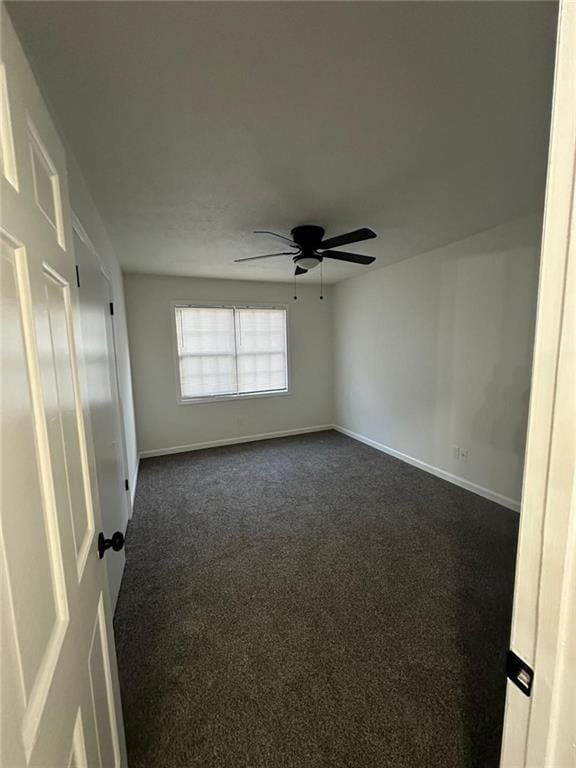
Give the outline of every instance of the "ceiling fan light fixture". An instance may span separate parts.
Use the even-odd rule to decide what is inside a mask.
[[[295,259],[295,263],[301,268],[307,270],[313,269],[319,265],[321,261],[321,259],[315,256],[303,256]]]
[[[287,251],[240,258],[234,261],[239,262],[250,262],[282,256],[290,256],[296,268],[294,276],[302,275],[321,264],[326,259],[346,262],[357,265],[371,265],[376,259],[372,256],[368,256],[333,249],[346,245],[371,239],[377,237],[374,231],[366,227],[324,239],[325,230],[322,226],[306,224],[295,227],[291,230],[292,240],[281,234],[266,230],[256,230],[254,234],[263,234],[276,237],[288,243],[290,247],[298,251]]]

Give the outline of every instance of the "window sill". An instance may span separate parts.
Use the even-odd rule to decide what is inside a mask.
[[[281,391],[263,392],[235,395],[218,395],[193,398],[178,398],[178,405],[192,405],[202,403],[212,403],[230,401],[242,401],[263,398],[283,397],[292,395],[288,389]]]

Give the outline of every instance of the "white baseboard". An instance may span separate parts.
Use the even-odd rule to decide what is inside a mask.
[[[200,450],[208,448],[224,446],[283,437],[329,430],[334,429],[331,424],[308,427],[258,434],[237,437],[196,443],[143,451],[140,452],[140,458],[144,458]]]
[[[337,425],[333,425],[333,429],[370,446],[425,471],[497,503],[516,512],[520,512],[520,501],[512,499],[489,489],[434,466],[393,449],[372,439]]]
[[[130,489],[131,507],[133,513],[134,505],[135,495],[138,477],[140,459],[138,456],[136,464],[130,484]]]

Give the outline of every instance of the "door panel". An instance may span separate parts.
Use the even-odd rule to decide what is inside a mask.
[[[119,758],[119,753],[116,735],[114,712],[114,704],[109,669],[107,663],[108,652],[105,628],[105,620],[102,602],[98,607],[97,619],[94,628],[90,650],[88,664],[93,710],[93,717],[97,733],[102,768],[106,768],[106,755],[114,755],[116,765]],[[106,685],[100,684],[103,679]]]
[[[94,536],[94,526],[89,473],[84,447],[85,440],[76,369],[73,328],[70,304],[70,286],[62,277],[44,265],[43,269],[48,325],[48,348],[43,356],[44,390],[46,394],[46,415],[49,426],[50,450],[53,457],[57,456],[55,484],[58,508],[68,510],[71,523],[78,578],[82,575],[91,542]]]
[[[23,310],[19,284],[28,292],[24,276],[18,277],[18,263],[26,259],[24,250],[5,235],[1,238],[2,258],[2,343],[4,371],[3,380],[3,427],[13,436],[3,462],[3,492],[7,498],[21,499],[20,517],[5,515],[2,519],[3,536],[8,540],[20,540],[20,546],[6,549],[6,563],[11,611],[14,619],[15,643],[23,700],[28,703],[42,664],[46,648],[64,633],[68,615],[65,592],[57,586],[63,584],[63,571],[59,547],[51,545],[51,538],[58,533],[54,510],[42,486],[40,469],[41,459],[36,446],[35,422],[27,360],[33,359],[33,350],[26,347],[22,328],[28,325],[28,337],[31,333],[31,320]]]
[[[2,6],[2,65],[0,69],[0,143],[2,151],[2,225],[0,243],[2,345],[1,418],[2,505],[0,532],[2,626],[0,652],[2,694],[0,764],[15,768],[22,766],[120,766],[126,764],[124,740],[105,567],[97,555],[95,539],[100,524],[91,430],[82,396],[85,387],[83,363],[75,344],[76,290],[64,153],[5,11]]]
[[[46,699],[48,682],[53,674],[69,622],[69,617],[57,513],[49,483],[51,464],[46,448],[45,428],[42,421],[43,405],[31,304],[26,249],[14,238],[3,232],[2,243],[2,433],[3,441],[2,460],[3,493],[2,536],[4,544],[6,601],[9,606],[13,637],[13,657],[20,688],[19,695],[23,709],[22,724],[23,746],[30,753],[38,725],[38,715]]]
[[[68,768],[87,768],[87,758],[84,731],[81,712],[79,707],[77,714],[74,728],[72,744],[70,752],[70,758],[68,764]]]

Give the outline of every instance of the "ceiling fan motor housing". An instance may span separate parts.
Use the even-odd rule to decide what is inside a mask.
[[[325,231],[323,227],[312,225],[303,225],[292,228],[291,232],[294,242],[301,247],[303,251],[315,251],[320,245],[324,236]]]

